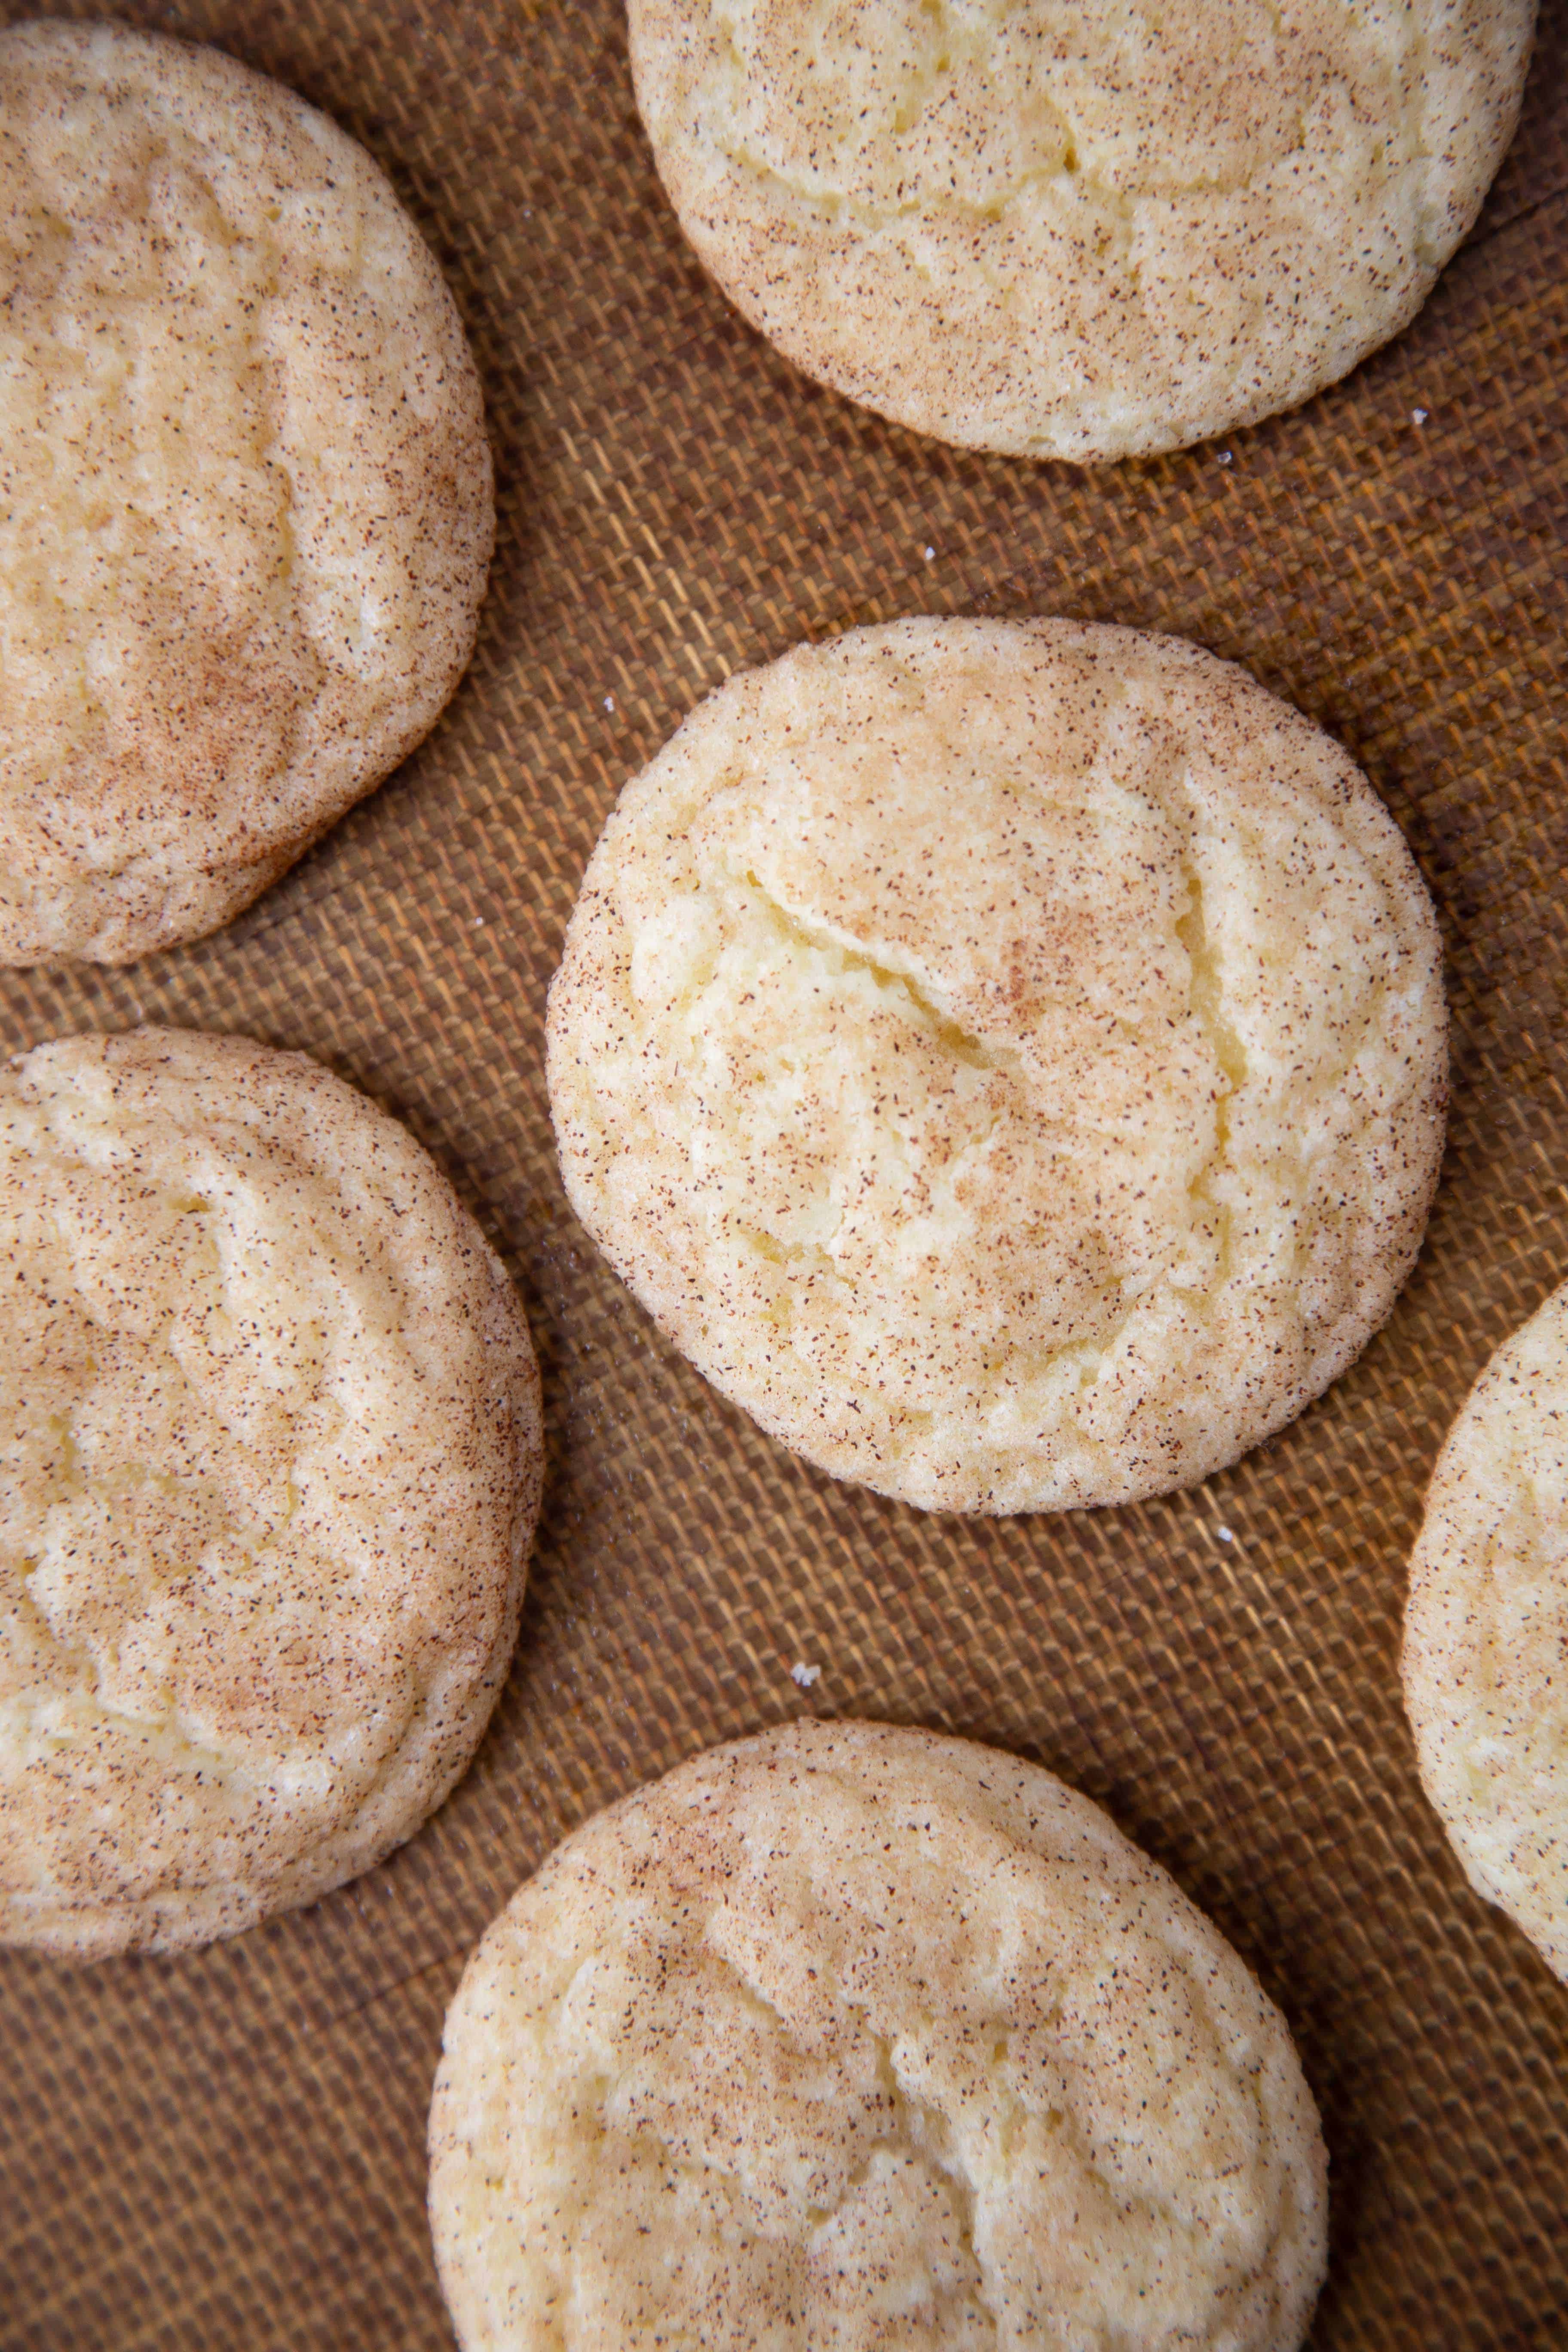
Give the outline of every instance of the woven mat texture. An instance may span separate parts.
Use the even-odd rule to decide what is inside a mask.
[[[1568,1994],[1500,1915],[1471,1896],[1418,1788],[1395,1673],[1405,1561],[1440,1436],[1489,1352],[1568,1270],[1568,800],[1561,574],[1568,491],[1568,0],[1547,0],[1521,130],[1475,233],[1404,339],[1300,414],[1171,460],[1092,473],[967,456],[904,435],[803,382],[733,315],[685,248],[639,134],[617,0],[206,0],[122,11],[139,23],[215,40],[328,109],[378,155],[441,257],[484,375],[500,478],[500,550],[476,663],[445,721],[403,771],[226,934],[119,974],[0,973],[5,1047],[142,1019],[243,1032],[316,1054],[403,1116],[454,1179],[514,1269],[542,1354],[550,1430],[549,1488],[514,1673],[474,1768],[431,1826],[385,1866],[313,1908],[198,1955],[79,1969],[0,1954],[0,2344],[8,2352],[429,2352],[450,2344],[424,2225],[424,2124],[442,2018],[468,1949],[522,1875],[584,1814],[705,1745],[811,1709],[917,1722],[992,1740],[1047,1762],[1103,1802],[1222,1925],[1292,2021],[1332,2150],[1332,2272],[1311,2340],[1317,2350],[1568,2346]],[[999,1521],[926,1517],[816,1475],[705,1389],[600,1264],[563,1203],[542,1093],[542,1003],[578,878],[613,796],[705,689],[799,639],[912,611],[1065,614],[1181,632],[1246,665],[1346,741],[1405,828],[1439,902],[1449,957],[1456,1077],[1449,1153],[1427,1247],[1390,1324],[1355,1369],[1285,1434],[1200,1490],[1142,1508]],[[789,1678],[797,1660],[823,1666],[807,1699]]]

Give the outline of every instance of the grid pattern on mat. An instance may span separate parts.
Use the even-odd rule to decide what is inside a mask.
[[[423,2124],[442,2016],[468,1949],[521,1876],[588,1811],[702,1745],[806,1709],[921,1722],[996,1740],[1058,1768],[1168,1864],[1254,1964],[1295,2025],[1331,2144],[1334,2266],[1311,2342],[1321,2352],[1561,2347],[1568,2332],[1568,1992],[1463,1882],[1416,1784],[1395,1669],[1404,1561],[1439,1436],[1489,1350],[1568,1269],[1568,813],[1563,628],[1550,601],[1568,522],[1568,0],[1547,0],[1521,132],[1475,233],[1406,336],[1303,412],[1185,456],[1095,475],[967,456],[918,441],[804,383],[729,311],[684,248],[639,138],[616,0],[132,0],[122,16],[218,42],[298,88],[367,141],[430,236],[458,296],[485,381],[500,475],[500,551],[476,665],[445,723],[404,770],[225,935],[120,974],[0,974],[5,1044],[145,1018],[247,1032],[317,1054],[402,1114],[450,1172],[516,1272],[545,1367],[551,1478],[516,1669],[475,1768],[430,1828],[384,1868],[312,1909],[198,1956],[77,1971],[0,1954],[0,2345],[8,2352],[432,2352],[449,2342],[423,2225]],[[1100,1515],[984,1522],[927,1517],[821,1478],[763,1439],[672,1355],[584,1242],[563,1202],[542,1095],[542,1004],[579,873],[616,791],[707,687],[798,637],[910,611],[1059,612],[1181,631],[1247,665],[1345,740],[1405,828],[1440,902],[1450,961],[1456,1080],[1451,1144],[1428,1248],[1386,1331],[1326,1399],[1273,1444],[1191,1496]],[[789,1679],[797,1660],[824,1669],[807,1697]]]

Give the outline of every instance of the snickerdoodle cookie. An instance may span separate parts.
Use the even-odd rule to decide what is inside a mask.
[[[629,0],[633,76],[656,162],[687,234],[722,290],[803,371],[896,421],[956,443],[1037,457],[1114,458],[1180,446],[1289,407],[1342,375],[1409,321],[1474,218],[1516,123],[1535,0],[1414,0],[1394,9],[1344,0]]]
[[[449,2012],[431,2119],[431,2219],[443,2282],[464,2352],[637,2352],[637,2347],[896,2347],[902,2352],[1086,2347],[1296,2352],[1325,2263],[1326,2159],[1313,2104],[1285,2024],[1234,1950],[1167,1875],[1089,1801],[1046,1771],[982,1746],[855,1722],[794,1727],[708,1752],[587,1822],[519,1893],[478,1948]]]
[[[456,310],[433,257],[377,166],[359,145],[296,96],[217,52],[116,26],[40,21],[0,31],[0,962],[126,961],[208,931],[243,908],[425,736],[454,689],[473,646],[493,537],[491,469],[478,381]]]
[[[426,1153],[400,1125],[315,1062],[245,1041],[151,1029],[45,1045],[0,1073],[0,1939],[79,1957],[196,1944],[310,1900],[374,1863],[419,1827],[467,1765],[500,1692],[514,1640],[542,1466],[538,1375],[521,1311],[499,1261]]]
[[[549,1003],[547,1082],[572,1204],[623,1278],[701,1371],[785,1443],[832,1472],[934,1508],[1005,1511],[1130,1501],[1200,1479],[1289,1421],[1352,1361],[1386,1315],[1419,1247],[1442,1149],[1447,1029],[1434,909],[1401,835],[1344,751],[1238,669],[1178,640],[1072,624],[918,620],[859,631],[730,680],[625,791],[588,867]]]
[[[1405,1690],[1424,1785],[1476,1890],[1506,1911],[1535,1943],[1557,1974],[1568,1980],[1568,1287],[1563,1287],[1497,1351],[1472,1391],[1438,1458],[1411,1569],[1403,1661]]]

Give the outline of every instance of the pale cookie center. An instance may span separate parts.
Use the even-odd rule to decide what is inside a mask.
[[[983,1035],[892,950],[858,940],[813,910],[784,905],[752,869],[731,878],[714,951],[687,976],[668,1034],[692,1109],[689,1174],[711,1244],[741,1249],[783,1335],[808,1357],[831,1330],[834,1373],[876,1390],[892,1372],[905,1403],[941,1402],[961,1365],[973,1393],[1016,1397],[1033,1382],[1085,1381],[1130,1314],[1161,1285],[1178,1286],[1201,1307],[1230,1272],[1230,1214],[1213,1187],[1229,1147],[1226,1099],[1246,1079],[1245,1055],[1225,1015],[1217,957],[1205,929],[1197,868],[1189,862],[1180,911],[1138,908],[1185,986],[1186,1003],[1170,1017],[1097,1018],[1071,1000],[1046,1005],[1026,1040],[995,1026]],[[859,1354],[847,1368],[841,1355],[847,1328]]]

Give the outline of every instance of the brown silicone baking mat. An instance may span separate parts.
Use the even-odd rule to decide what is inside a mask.
[[[381,158],[445,264],[483,373],[500,475],[500,550],[477,660],[443,725],[404,770],[226,934],[121,973],[0,973],[6,1045],[146,1019],[243,1032],[313,1052],[403,1115],[450,1173],[515,1270],[542,1355],[550,1433],[549,1487],[515,1669],[475,1767],[429,1828],[385,1866],[313,1908],[197,1955],[75,1969],[0,1954],[0,2343],[7,2352],[412,2352],[450,2345],[423,2221],[423,2127],[442,2018],[468,1950],[521,1876],[586,1812],[704,1745],[804,1711],[910,1720],[996,1741],[1047,1762],[1103,1801],[1221,1923],[1292,2021],[1332,2157],[1332,2265],[1314,2347],[1568,2347],[1568,1991],[1463,1881],[1418,1788],[1395,1674],[1405,1560],[1439,1436],[1489,1351],[1568,1270],[1568,793],[1561,572],[1568,499],[1568,0],[1546,7],[1521,131],[1477,229],[1405,338],[1301,413],[1173,459],[1091,474],[961,455],[889,427],[797,379],[706,283],[663,200],[634,114],[617,0],[212,0],[122,12],[141,24],[216,40],[327,108]],[[1143,1508],[1000,1521],[926,1517],[816,1475],[708,1391],[601,1265],[563,1204],[542,1087],[542,1003],[580,871],[616,791],[710,686],[799,638],[914,610],[1070,614],[1182,632],[1245,664],[1347,742],[1405,829],[1443,911],[1456,1029],[1451,1143],[1427,1247],[1390,1324],[1357,1367],[1284,1435],[1201,1490]]]

